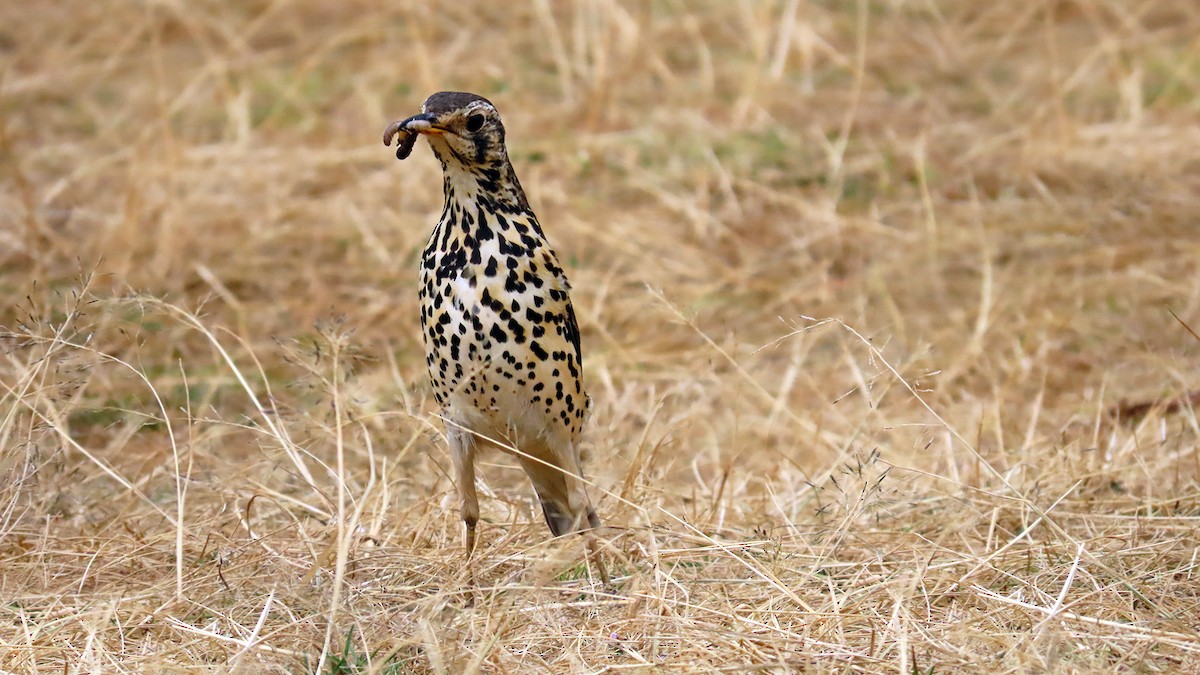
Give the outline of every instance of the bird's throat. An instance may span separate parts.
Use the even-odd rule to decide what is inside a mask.
[[[456,201],[460,203],[481,203],[490,210],[510,214],[520,213],[529,210],[528,201],[510,163],[506,161],[493,166],[473,166],[469,168],[458,166],[448,162],[443,164],[445,204],[447,208]]]

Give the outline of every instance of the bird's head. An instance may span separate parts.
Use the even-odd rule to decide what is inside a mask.
[[[421,113],[390,124],[384,132],[383,143],[390,146],[393,136],[398,138],[396,155],[401,161],[410,155],[418,137],[425,136],[443,167],[447,192],[456,191],[463,195],[482,194],[508,210],[522,210],[528,207],[526,199],[509,161],[505,144],[505,131],[498,112],[491,102],[479,95],[463,92],[440,92],[432,95],[423,103]]]
[[[392,123],[384,132],[384,144],[390,146],[392,138],[398,136],[397,159],[405,159],[410,155],[418,135],[427,136],[435,154],[444,165],[461,167],[467,169],[507,162],[504,127],[494,105],[484,97],[464,92],[440,92],[432,95],[424,103],[420,114]]]

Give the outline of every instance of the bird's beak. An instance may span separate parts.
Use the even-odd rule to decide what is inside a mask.
[[[415,115],[400,123],[402,129],[418,133],[433,134],[438,134],[442,133],[446,130],[436,125],[437,121],[436,115],[424,114]]]
[[[405,159],[410,155],[419,134],[439,135],[447,131],[443,128],[436,126],[437,119],[434,115],[422,113],[400,121],[394,122],[385,129],[383,140],[384,144],[390,146],[392,137],[399,136],[396,155],[399,160]]]

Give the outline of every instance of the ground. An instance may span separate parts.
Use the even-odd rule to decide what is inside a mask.
[[[1186,0],[647,2],[225,2],[93,3],[69,1],[0,5],[0,599],[0,669],[13,672],[589,672],[632,669],[917,672],[1200,670],[1200,423],[1200,12]],[[442,88],[485,94],[504,114],[515,167],[572,282],[594,412],[584,435],[615,588],[606,592],[583,563],[577,538],[549,542],[529,486],[508,458],[485,459],[477,585],[469,582],[445,441],[423,368],[417,305],[417,256],[441,209],[440,169],[422,142],[404,164],[378,142],[383,129]]]

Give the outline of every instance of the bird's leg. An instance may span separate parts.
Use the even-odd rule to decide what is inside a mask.
[[[464,546],[467,559],[471,558],[475,547],[476,539],[476,521],[464,517]]]
[[[610,579],[602,557],[599,552],[599,548],[594,533],[601,525],[599,518],[594,509],[589,505],[587,512],[588,527],[591,531],[587,533],[588,541],[588,548],[592,557],[595,562],[604,585],[606,589],[610,587]]]
[[[470,432],[456,427],[448,430],[448,437],[453,465],[455,470],[456,487],[460,501],[460,513],[465,526],[464,535],[465,554],[469,561],[472,556],[476,541],[476,527],[480,514],[475,481],[475,469],[474,464],[476,448],[476,443]]]
[[[585,533],[588,551],[592,560],[595,564],[602,581],[604,589],[607,590],[611,587],[611,580],[600,552],[596,537],[590,532]]]
[[[575,469],[577,478],[572,481],[575,502],[585,508],[580,510],[581,516],[574,526],[581,531],[586,539],[587,552],[596,566],[605,590],[611,589],[611,581],[597,542],[596,535],[601,525],[600,519],[589,499],[586,492],[582,466],[577,449],[573,448]]]
[[[565,474],[570,497],[572,510],[575,515],[572,529],[580,531],[584,537],[586,543],[585,560],[589,558],[596,566],[605,590],[610,589],[611,581],[596,539],[596,534],[602,524],[587,494],[585,480],[577,446],[573,446],[571,451],[574,467],[574,474]]]

